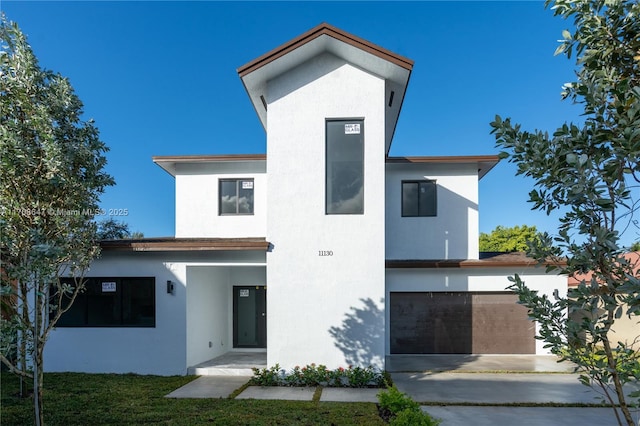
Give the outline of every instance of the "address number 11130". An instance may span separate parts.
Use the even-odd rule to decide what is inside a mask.
[[[333,256],[333,251],[329,250],[320,250],[319,252],[318,250],[318,255],[322,257],[327,256]]]

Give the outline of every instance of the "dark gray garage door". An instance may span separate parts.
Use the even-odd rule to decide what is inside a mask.
[[[526,309],[516,303],[517,297],[514,293],[498,292],[487,293],[457,292],[391,292],[390,297],[390,334],[391,354],[535,354],[534,324],[528,319]]]

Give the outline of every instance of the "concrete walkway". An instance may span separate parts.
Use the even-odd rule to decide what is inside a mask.
[[[418,372],[395,372],[390,375],[399,390],[406,393],[416,401],[424,404],[423,409],[433,416],[442,419],[442,426],[469,424],[476,426],[516,425],[525,426],[558,426],[572,424],[605,426],[617,424],[611,408],[586,407],[505,407],[504,404],[598,404],[600,396],[597,392],[580,384],[577,375],[565,372],[571,370],[571,366],[557,364],[554,359],[523,357],[477,357],[446,361],[442,358],[431,358],[426,363],[424,357],[394,357],[394,371],[418,370]],[[202,376],[169,394],[168,398],[225,398],[247,383],[251,376]],[[311,401],[316,388],[298,388],[249,386],[235,398],[240,399],[273,399]],[[377,402],[378,389],[324,388],[320,397],[320,402]],[[527,371],[529,373],[495,373],[489,370]],[[640,411],[636,410],[634,414],[636,421],[640,421]],[[628,391],[639,389],[638,385],[629,387]],[[535,372],[547,369],[555,372]],[[452,365],[454,372],[439,370],[451,370]],[[425,371],[428,366],[433,371]]]

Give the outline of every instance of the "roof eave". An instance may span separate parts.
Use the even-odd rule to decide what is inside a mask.
[[[213,238],[209,239],[171,238],[148,238],[150,239],[122,240],[104,240],[100,242],[100,246],[103,251],[147,252],[195,251],[267,251],[271,245],[264,238],[243,238],[233,239]]]

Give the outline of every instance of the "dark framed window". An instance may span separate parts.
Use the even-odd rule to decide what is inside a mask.
[[[155,277],[134,277],[130,278],[116,277],[107,277],[105,278],[86,278],[84,284],[84,290],[79,293],[70,309],[61,316],[56,325],[58,327],[155,327]],[[75,286],[75,281],[71,278],[60,278],[62,282]],[[52,301],[57,295],[52,295]],[[55,315],[52,311],[51,316]]]
[[[418,181],[402,181],[402,217],[422,217],[437,216],[437,188],[436,181],[432,180],[422,180]]]
[[[326,120],[326,214],[364,214],[364,119],[359,119]]]
[[[219,215],[240,215],[244,214],[251,215],[254,211],[254,179],[221,179],[219,182]]]

